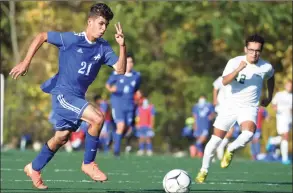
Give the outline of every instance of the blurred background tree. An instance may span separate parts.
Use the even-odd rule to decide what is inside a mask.
[[[210,101],[212,97],[212,83],[222,72],[228,60],[233,57],[243,54],[245,39],[249,34],[258,33],[265,37],[266,42],[262,57],[272,63],[276,71],[276,91],[283,89],[284,79],[292,79],[292,2],[206,2],[164,2],[144,2],[131,0],[127,2],[112,2],[108,3],[115,15],[109,26],[104,38],[113,46],[116,53],[118,48],[114,38],[115,29],[113,24],[120,21],[127,39],[127,48],[134,53],[136,63],[135,69],[141,72],[143,81],[141,90],[146,94],[157,109],[155,146],[160,149],[166,146],[162,142],[170,143],[173,148],[182,148],[184,144],[176,137],[180,134],[184,124],[185,118],[191,115],[191,109],[201,93],[205,93]],[[71,1],[56,2],[44,1],[25,1],[23,2],[1,2],[1,72],[6,76],[5,103],[5,129],[4,134],[6,143],[14,136],[18,136],[25,132],[32,132],[35,139],[46,140],[51,134],[51,126],[47,121],[51,106],[50,96],[42,92],[39,88],[40,84],[58,71],[57,60],[57,48],[45,43],[33,59],[28,75],[16,81],[8,77],[9,70],[24,56],[31,41],[39,32],[52,30],[61,31],[73,31],[80,32],[85,28],[87,12],[93,2]],[[89,101],[97,92],[108,99],[109,95],[104,86],[107,79],[112,70],[104,66],[96,80],[90,88],[87,94]],[[275,115],[270,106],[269,111],[272,118],[264,126],[263,141],[275,133]]]

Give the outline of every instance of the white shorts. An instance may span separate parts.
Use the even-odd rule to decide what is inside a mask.
[[[235,122],[238,122],[239,126],[240,124],[246,121],[251,121],[255,123],[256,124],[257,117],[258,107],[247,107],[243,108],[237,107],[222,107],[222,108],[215,121],[213,125],[214,127],[224,131],[228,131],[233,125],[234,127]]]
[[[277,116],[279,115],[276,116],[277,128],[277,132],[280,136],[281,135],[285,133],[289,132],[290,129],[292,125],[292,121],[291,118],[290,118],[286,116],[279,116],[281,115]]]

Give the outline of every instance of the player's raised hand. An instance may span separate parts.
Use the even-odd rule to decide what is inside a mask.
[[[238,67],[238,70],[239,72],[247,66],[247,63],[245,61],[241,61],[241,62]]]
[[[115,24],[116,31],[115,38],[117,42],[120,46],[124,46],[125,44],[124,36],[121,24],[120,23],[119,21],[117,24]]]
[[[28,70],[29,64],[29,62],[23,61],[21,62],[14,67],[12,69],[9,74],[10,75],[11,75],[13,79],[17,79],[20,75],[23,76],[25,76]]]

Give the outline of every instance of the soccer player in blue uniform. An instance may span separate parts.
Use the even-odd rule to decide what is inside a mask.
[[[100,132],[104,121],[104,117],[101,111],[96,108],[85,100],[85,94],[89,86],[94,80],[103,64],[113,67],[118,74],[124,74],[126,69],[126,47],[122,30],[120,23],[115,24],[116,31],[115,38],[120,48],[120,54],[118,58],[107,41],[101,38],[104,34],[110,21],[114,17],[111,10],[106,4],[98,3],[91,7],[88,15],[87,24],[85,31],[81,33],[67,32],[43,32],[37,35],[31,44],[26,55],[25,59],[13,68],[9,74],[16,80],[20,75],[24,76],[28,71],[32,58],[45,41],[56,46],[59,50],[59,70],[57,74],[45,82],[41,87],[43,91],[52,95],[52,100],[53,118],[56,122],[54,127],[56,131],[54,136],[45,144],[40,152],[32,162],[25,166],[24,171],[32,180],[34,186],[39,189],[47,189],[42,180],[40,172],[43,168],[53,157],[59,148],[67,142],[71,132],[78,129],[83,120],[90,124],[86,134],[84,159],[82,163],[82,171],[89,176],[95,181],[103,181],[107,180],[107,176],[102,172],[94,162],[96,155]]]
[[[203,147],[205,142],[207,141],[209,133],[209,130],[211,126],[211,122],[214,116],[214,108],[212,104],[208,102],[207,101],[205,95],[201,95],[199,99],[197,104],[195,104],[192,110],[193,115],[195,120],[194,129],[194,136],[196,139],[196,141],[194,145],[190,146],[190,156],[193,157],[197,156],[202,158],[203,154]]]
[[[139,89],[141,77],[139,72],[137,72],[132,69],[134,64],[133,56],[129,54],[127,56],[127,64],[126,73],[123,75],[118,75],[115,71],[111,74],[106,84],[106,88],[112,93],[111,96],[112,114],[114,121],[116,125],[116,132],[114,135],[114,156],[120,156],[120,150],[122,135],[132,126],[134,119],[135,107],[134,96],[135,92]]]

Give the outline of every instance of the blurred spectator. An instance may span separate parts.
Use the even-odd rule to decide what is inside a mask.
[[[257,160],[258,155],[261,153],[261,148],[260,141],[262,129],[262,127],[264,120],[268,120],[268,113],[264,107],[260,106],[258,110],[257,121],[256,125],[257,127],[250,145],[252,159],[255,160]]]
[[[267,150],[270,151],[272,147],[280,144],[281,153],[282,157],[282,163],[284,164],[288,164],[292,163],[288,156],[288,148],[289,132],[292,126],[292,81],[288,80],[285,85],[285,90],[280,92],[277,92],[272,101],[273,106],[276,113],[277,128],[277,132],[279,136],[269,138],[267,146]]]
[[[204,146],[208,138],[211,125],[212,121],[214,118],[215,114],[213,105],[207,101],[206,96],[202,94],[199,99],[197,104],[195,104],[192,110],[193,116],[195,120],[194,128],[194,132],[193,134],[195,139],[195,143],[194,144],[190,146],[189,151],[190,149],[190,156],[193,157],[198,156],[196,157],[201,157],[203,156],[203,152]]]
[[[136,127],[137,125],[136,136],[138,137],[139,141],[139,149],[137,153],[137,155],[142,155],[146,152],[148,156],[151,156],[153,153],[152,141],[152,137],[154,137],[154,129],[155,113],[155,109],[153,105],[149,103],[148,99],[144,98],[142,104],[137,108],[136,115],[136,123],[137,121]]]

